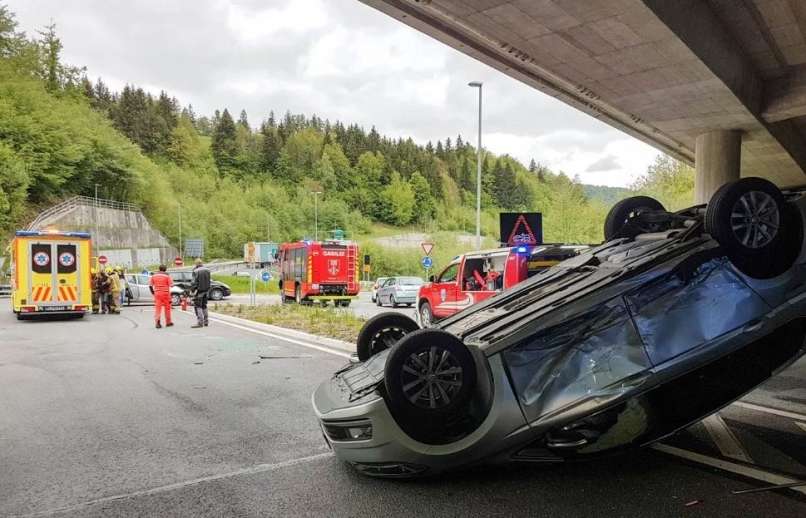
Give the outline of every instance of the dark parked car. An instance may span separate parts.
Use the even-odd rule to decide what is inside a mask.
[[[209,297],[211,300],[218,301],[230,296],[232,292],[230,287],[224,283],[212,279],[209,293]],[[192,278],[192,271],[168,271],[175,285],[179,285],[186,291],[190,289]]]
[[[434,329],[419,329],[400,314],[375,316],[361,333],[358,346],[371,350],[373,357],[344,367],[317,389],[312,400],[327,441],[337,455],[368,475],[407,477],[497,461],[554,462],[586,458],[655,442],[721,409],[775,374],[803,355],[806,330],[806,265],[803,236],[806,190],[783,191],[763,179],[747,178],[723,186],[708,204],[671,213],[650,197],[631,198],[614,205],[605,224],[606,243],[563,262],[506,291],[438,323]]]

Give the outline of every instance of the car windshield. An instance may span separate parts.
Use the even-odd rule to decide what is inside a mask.
[[[418,286],[423,284],[423,280],[419,278],[415,277],[403,277],[399,279],[399,284],[406,286]]]

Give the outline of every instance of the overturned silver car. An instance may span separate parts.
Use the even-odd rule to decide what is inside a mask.
[[[397,477],[431,474],[477,464],[506,461],[555,462],[596,456],[658,441],[734,401],[803,355],[806,326],[806,257],[803,234],[806,209],[806,190],[782,191],[764,179],[746,178],[721,187],[709,204],[671,213],[650,197],[629,198],[613,206],[605,225],[605,243],[439,323],[435,328],[421,329],[400,314],[382,314],[367,322],[357,344],[371,358],[345,367],[315,390],[312,401],[326,439],[337,455],[367,475]]]

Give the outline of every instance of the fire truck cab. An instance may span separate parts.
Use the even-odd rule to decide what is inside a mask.
[[[82,317],[92,304],[90,280],[91,257],[90,234],[81,232],[32,231],[17,231],[11,245],[12,255],[12,309],[20,320],[43,314],[58,314]]]
[[[458,256],[436,276],[431,276],[430,281],[420,288],[417,305],[417,314],[421,327],[429,327],[433,322],[448,317],[522,281],[566,259],[576,255],[589,247],[580,245],[547,244],[545,245],[512,247],[472,252]]]
[[[341,240],[320,241],[302,241],[282,244],[278,252],[279,268],[279,285],[282,302],[295,302],[302,304],[318,302],[325,306],[329,301],[338,306],[348,306],[360,291],[359,266],[359,251],[356,242]]]

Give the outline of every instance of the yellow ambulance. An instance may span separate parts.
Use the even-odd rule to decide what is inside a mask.
[[[35,231],[17,231],[11,245],[12,272],[11,270],[12,307],[18,318],[23,319],[45,314],[73,315],[81,318],[92,305],[91,282],[91,257],[90,234],[82,232]]]

